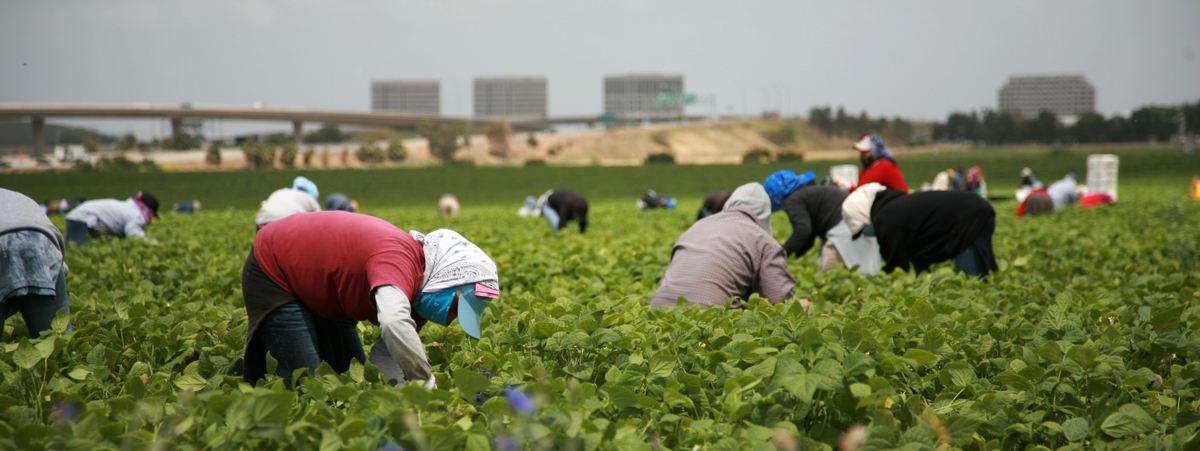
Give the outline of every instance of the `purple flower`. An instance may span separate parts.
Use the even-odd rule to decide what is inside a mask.
[[[74,403],[66,402],[55,404],[53,415],[58,421],[67,422],[73,421],[76,417],[78,412],[77,406]]]
[[[536,412],[537,408],[536,404],[531,397],[518,387],[514,386],[508,388],[506,392],[506,396],[511,407],[518,412],[527,415],[532,415]]]
[[[389,440],[389,441],[379,448],[379,451],[408,451],[404,447],[400,446],[393,441]]]
[[[519,449],[519,445],[515,439],[511,436],[505,435],[499,435],[495,437],[493,447],[499,451],[516,451]]]

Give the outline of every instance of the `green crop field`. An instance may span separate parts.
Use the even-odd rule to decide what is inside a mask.
[[[1161,151],[1122,154],[1120,204],[1111,207],[1065,210],[1054,215],[1016,220],[1016,202],[997,202],[996,253],[1002,270],[984,280],[965,279],[945,263],[923,276],[902,273],[865,277],[844,270],[818,274],[814,254],[790,261],[798,296],[813,301],[811,312],[796,303],[773,305],[752,300],[748,310],[673,308],[646,310],[676,238],[691,225],[704,193],[762,179],[784,165],[706,167],[457,169],[171,174],[30,174],[0,176],[0,185],[39,198],[125,196],[138,189],[156,190],[166,203],[196,198],[216,207],[189,216],[167,213],[147,230],[158,245],[136,240],[101,241],[67,248],[73,331],[28,338],[19,314],[6,322],[0,352],[0,448],[17,449],[626,450],[831,450],[854,425],[866,426],[868,450],[970,450],[1200,450],[1200,305],[1200,203],[1186,196],[1196,157]],[[421,332],[440,385],[437,390],[387,387],[375,366],[355,366],[341,376],[323,368],[289,392],[276,376],[255,388],[241,382],[246,322],[239,273],[253,239],[253,206],[299,172],[317,181],[323,193],[342,191],[365,201],[366,211],[408,230],[454,229],[481,246],[498,263],[503,294],[483,315],[483,341],[431,324]],[[1013,188],[1019,168],[1030,165],[1047,182],[1070,170],[1084,174],[1083,154],[967,154],[921,156],[900,162],[914,184],[955,163],[982,164],[993,191]],[[514,214],[523,197],[554,187],[571,187],[595,199],[588,234],[570,228],[554,238],[543,220]],[[638,212],[631,202],[646,187],[682,196],[677,211]],[[437,216],[431,203],[444,191],[464,199],[464,214],[453,219]],[[781,241],[792,231],[784,215],[775,214],[774,231]],[[361,324],[364,343],[372,343],[379,329]],[[788,165],[827,173],[828,165]]]
[[[401,206],[433,205],[443,193],[454,193],[464,205],[511,205],[516,209],[527,195],[539,195],[550,188],[570,188],[593,200],[633,200],[648,188],[684,199],[701,198],[715,190],[730,191],[748,181],[761,181],[770,173],[780,169],[812,170],[824,178],[833,164],[858,163],[825,161],[725,166],[692,166],[654,165],[638,167],[444,167],[362,170],[282,170],[251,172],[131,173],[120,172],[0,174],[0,187],[20,191],[37,200],[87,198],[128,198],[141,189],[153,193],[166,204],[200,199],[206,208],[253,209],[274,190],[290,186],[293,178],[302,174],[317,183],[322,194],[343,192],[358,200],[365,208]],[[981,165],[993,194],[1012,194],[1019,179],[1019,169],[1028,166],[1046,183],[1063,177],[1067,172],[1086,173],[1086,157],[1090,152],[1017,152],[997,150],[899,156],[900,165],[911,188],[918,189],[922,182],[931,182],[937,172],[960,165]],[[1121,158],[1121,182],[1135,182],[1143,180],[1172,182],[1185,189],[1191,176],[1200,174],[1200,155],[1185,155],[1177,149],[1111,151]]]

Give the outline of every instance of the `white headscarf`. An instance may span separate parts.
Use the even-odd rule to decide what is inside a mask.
[[[425,270],[420,292],[429,293],[472,283],[477,283],[499,291],[497,267],[493,260],[476,245],[468,241],[458,233],[447,229],[438,229],[426,235],[414,230],[409,232],[423,247],[425,258]]]
[[[752,182],[738,187],[730,196],[722,210],[727,210],[733,207],[741,206],[749,209],[755,214],[758,219],[760,224],[768,234],[772,234],[771,219],[771,200],[767,192],[762,185],[756,182]]]
[[[862,230],[864,226],[872,224],[870,213],[877,193],[886,190],[886,187],[878,183],[873,182],[859,187],[845,199],[842,207],[843,211],[843,217],[847,225],[850,229],[852,235],[856,235]]]

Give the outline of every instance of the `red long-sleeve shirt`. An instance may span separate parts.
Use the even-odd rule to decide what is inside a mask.
[[[849,192],[855,191],[858,187],[875,182],[879,183],[889,189],[901,190],[907,193],[909,190],[903,175],[897,165],[891,161],[886,159],[880,159],[872,163],[860,176],[858,180],[858,185],[854,186]]]

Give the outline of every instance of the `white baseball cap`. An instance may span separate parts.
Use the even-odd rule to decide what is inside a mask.
[[[869,151],[872,149],[871,140],[869,135],[863,135],[862,139],[854,144],[853,147],[858,150],[863,151]]]

